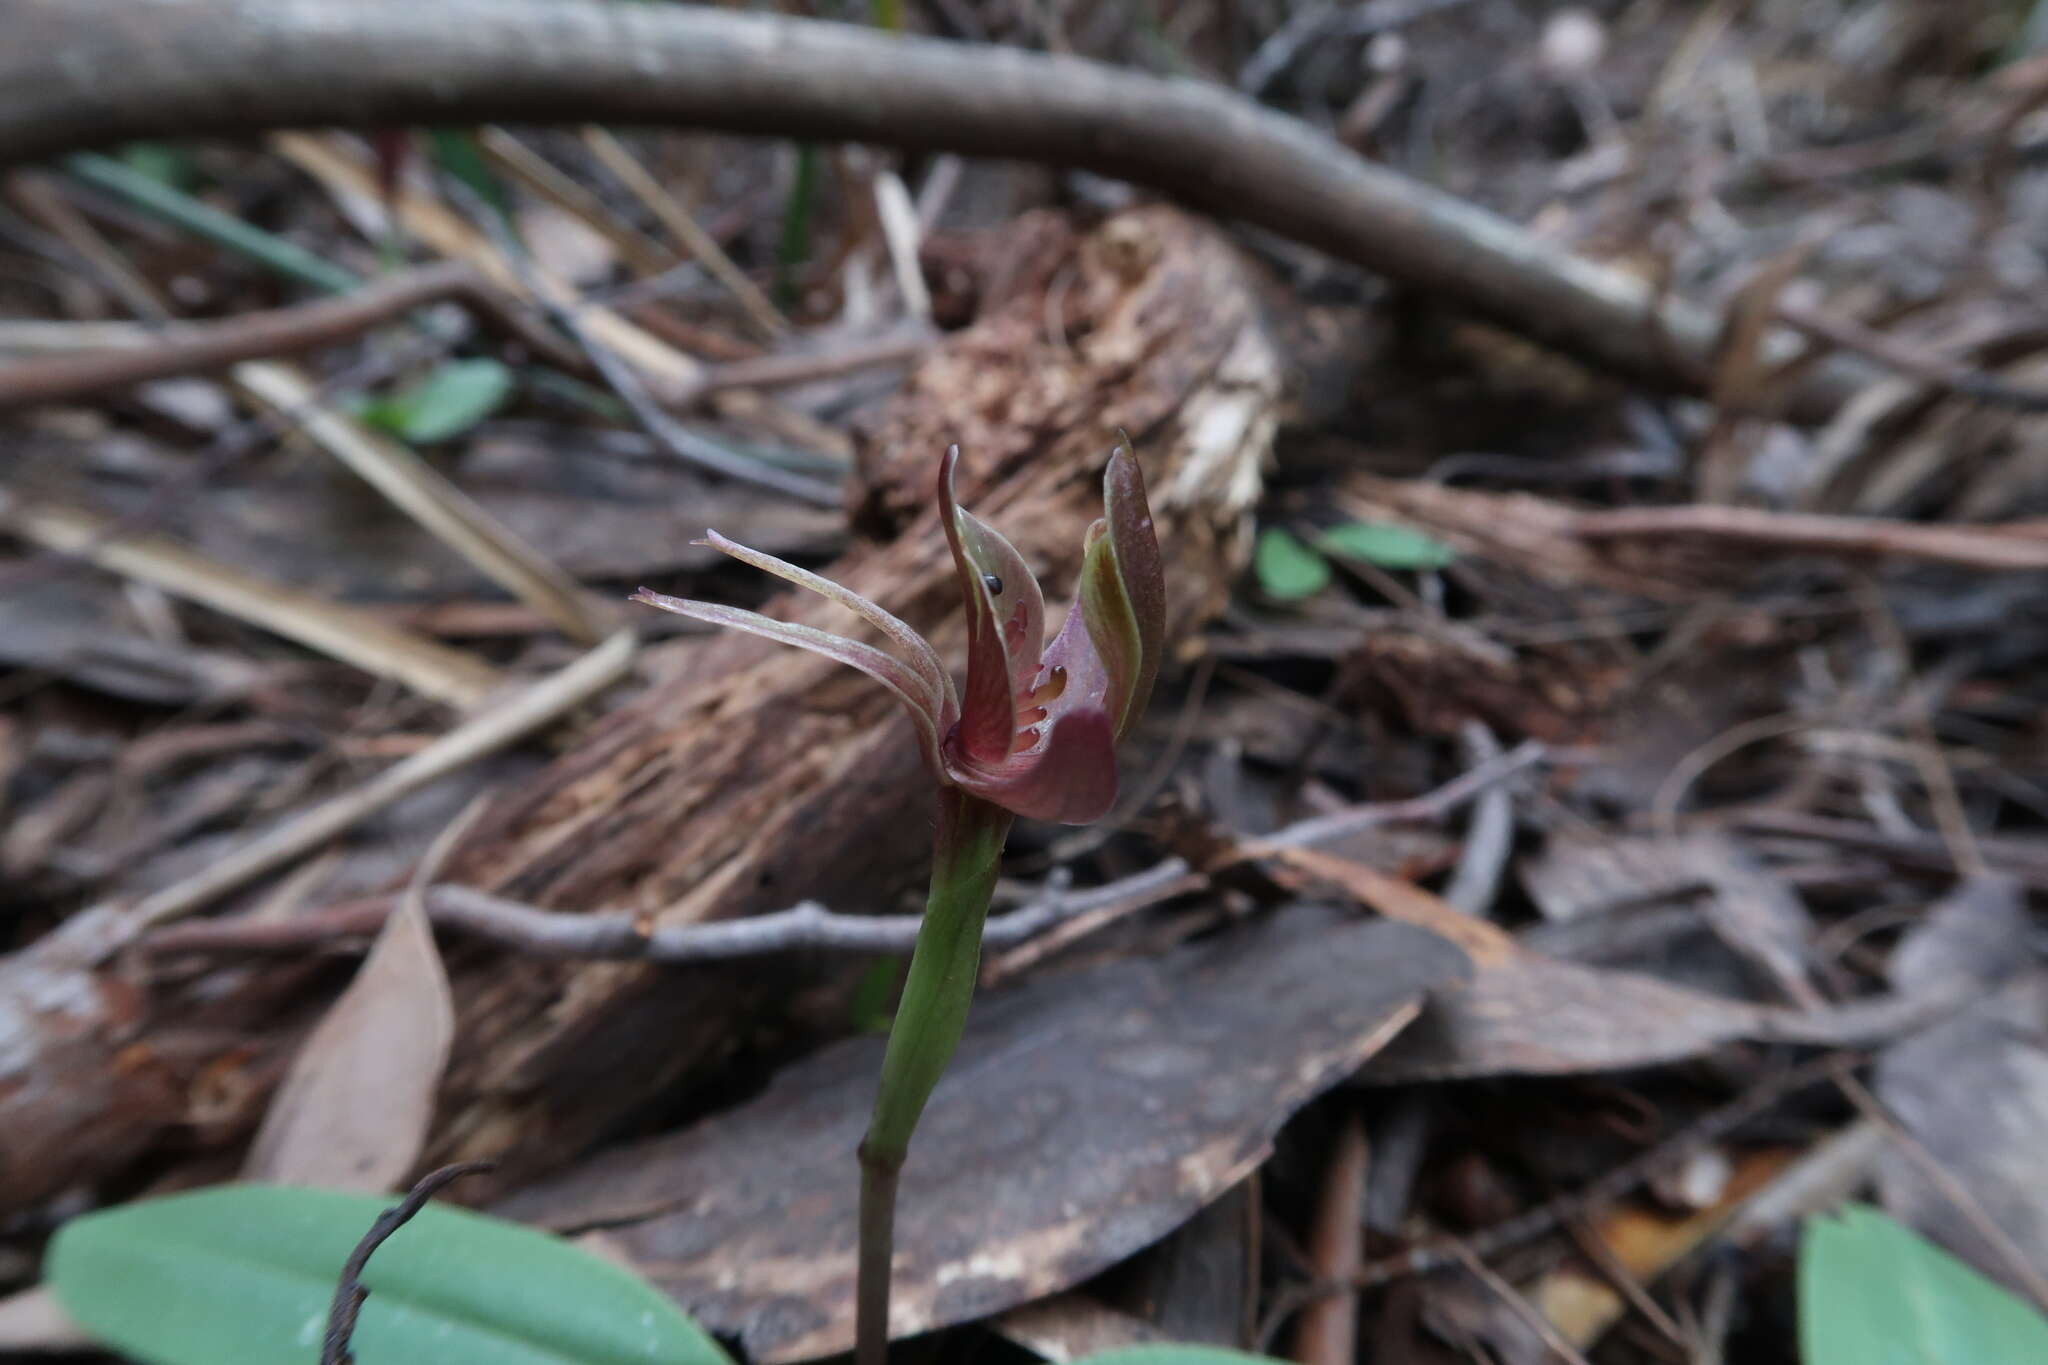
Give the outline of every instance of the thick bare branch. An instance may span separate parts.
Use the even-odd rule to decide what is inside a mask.
[[[0,164],[141,136],[245,132],[282,126],[565,120],[680,124],[745,134],[854,141],[1046,162],[1117,176],[1226,217],[1252,222],[1461,304],[1524,333],[1654,386],[1705,393],[1711,376],[1718,320],[1633,278],[1558,250],[1504,219],[1360,158],[1316,130],[1213,84],[1149,76],[1081,59],[899,36],[840,25],[694,7],[609,5],[580,0],[360,0],[342,7],[323,0],[12,0],[0,66]],[[1821,416],[1867,379],[1867,369],[1845,357],[1816,367],[1794,396],[1801,415]]]

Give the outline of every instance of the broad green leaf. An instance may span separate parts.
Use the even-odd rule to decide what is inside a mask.
[[[360,409],[363,419],[410,442],[431,443],[458,436],[495,412],[509,396],[514,383],[509,369],[495,360],[481,358],[443,363],[416,383],[391,396],[369,402]]]
[[[1798,1266],[1799,1330],[1802,1365],[1997,1365],[2048,1361],[2048,1320],[2019,1298],[1874,1208],[1851,1204],[1836,1216],[1812,1219],[1805,1230]]]
[[[1322,590],[1330,582],[1331,570],[1326,559],[1284,529],[1268,527],[1260,532],[1255,547],[1254,568],[1261,589],[1270,597],[1286,602],[1306,598]]]
[[[1273,1359],[1229,1349],[1199,1344],[1155,1344],[1111,1350],[1083,1358],[1074,1365],[1279,1365]]]
[[[1318,538],[1317,545],[1322,551],[1361,560],[1389,569],[1431,569],[1444,567],[1456,558],[1455,550],[1423,533],[1398,524],[1355,521],[1332,528]]]
[[[69,1221],[54,1240],[47,1273],[65,1312],[93,1335],[146,1365],[314,1365],[341,1268],[352,1249],[394,1198],[300,1188],[238,1184],[112,1208]],[[662,1295],[624,1270],[535,1229],[431,1203],[376,1251],[362,1279],[369,1290],[352,1343],[360,1365],[727,1365],[732,1363],[715,1342]]]

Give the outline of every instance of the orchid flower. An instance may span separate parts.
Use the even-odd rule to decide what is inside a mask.
[[[1126,438],[1111,455],[1104,478],[1104,515],[1087,530],[1077,599],[1051,646],[1045,645],[1042,591],[1019,552],[1001,535],[959,507],[953,490],[958,446],[945,451],[936,494],[968,619],[968,657],[964,684],[959,689],[931,643],[883,607],[839,584],[710,532],[703,544],[838,602],[879,630],[892,650],[736,608],[638,591],[633,599],[673,613],[795,645],[857,668],[892,691],[911,716],[922,755],[940,790],[929,896],[885,1053],[873,1115],[861,1146],[856,1365],[885,1365],[896,1182],[922,1111],[962,1035],[978,968],[982,932],[1013,816],[1082,824],[1104,816],[1116,798],[1115,745],[1143,712],[1158,670],[1166,623],[1163,567],[1140,470]]]
[[[910,714],[926,764],[937,780],[1024,817],[1073,824],[1089,823],[1108,812],[1116,793],[1115,744],[1143,711],[1156,675],[1164,632],[1164,577],[1141,472],[1126,443],[1111,456],[1104,481],[1105,515],[1087,531],[1078,603],[1049,647],[1045,645],[1043,592],[1020,554],[1004,537],[958,505],[953,489],[959,447],[949,447],[939,465],[938,501],[968,617],[968,670],[959,691],[929,640],[873,601],[818,575],[710,532],[702,544],[834,600],[880,629],[895,651],[732,607],[665,596],[642,588],[633,599],[684,616],[749,632],[807,649],[858,669],[890,689]]]

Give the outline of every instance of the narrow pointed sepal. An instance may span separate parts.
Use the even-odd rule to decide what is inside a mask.
[[[932,691],[950,702],[954,698],[951,680],[935,649],[924,636],[875,602],[838,583],[776,557],[734,542],[713,530],[699,543],[827,598],[873,624],[903,651],[903,657]]]
[[[667,596],[642,587],[628,599],[713,625],[735,629],[813,652],[858,670],[890,689],[910,714],[925,761],[936,778],[945,781],[945,764],[942,753],[944,701],[914,668],[875,647],[800,624],[781,621],[739,608]]]
[[[1117,674],[1112,681],[1117,734],[1120,739],[1144,712],[1154,686],[1165,648],[1166,598],[1163,563],[1142,472],[1127,435],[1122,434],[1110,458],[1104,480],[1105,520],[1125,626],[1132,634],[1136,649],[1128,674]]]
[[[942,459],[938,485],[939,516],[947,536],[968,616],[968,664],[965,684],[960,693],[958,744],[971,759],[984,764],[999,762],[1009,754],[1017,727],[1016,700],[1021,675],[1035,671],[1038,651],[1042,648],[1042,597],[1034,577],[1010,542],[959,508],[953,487],[959,447],[951,446]],[[1004,616],[1006,606],[1014,620]]]

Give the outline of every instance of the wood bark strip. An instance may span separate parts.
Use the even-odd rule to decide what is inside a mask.
[[[1082,59],[890,34],[844,25],[693,7],[598,4],[577,0],[262,0],[11,0],[0,64],[0,164],[123,139],[311,126],[554,120],[663,123],[755,135],[844,140],[1045,162],[1124,178],[1209,212],[1257,224],[1480,312],[1516,330],[1653,385],[1705,394],[1712,383],[1721,322],[1713,313],[1660,295],[1648,282],[1559,250],[1505,219],[1361,158],[1318,130],[1211,83],[1163,79]],[[1793,386],[1792,410],[1818,421],[1876,373],[1864,361],[1827,359]]]

